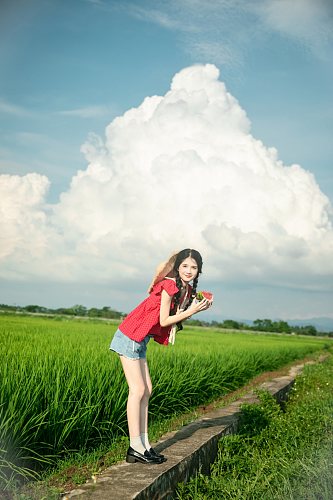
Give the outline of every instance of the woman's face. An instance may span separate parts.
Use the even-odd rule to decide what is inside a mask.
[[[193,258],[189,257],[188,257],[181,263],[178,270],[179,274],[180,277],[184,285],[188,284],[191,281],[198,275],[198,266],[196,262]]]

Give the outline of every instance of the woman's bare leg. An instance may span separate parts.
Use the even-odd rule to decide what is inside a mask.
[[[152,391],[152,385],[149,370],[148,364],[146,359],[140,359],[140,365],[143,381],[144,379],[145,389],[144,394],[141,400],[140,411],[140,431],[141,439],[147,450],[151,448],[148,437],[148,407],[149,401]]]
[[[145,448],[141,441],[141,404],[146,390],[145,379],[142,370],[140,360],[135,360],[129,359],[121,355],[120,358],[125,375],[128,384],[129,390],[127,405],[127,416],[129,433],[131,446],[137,451],[144,454]]]

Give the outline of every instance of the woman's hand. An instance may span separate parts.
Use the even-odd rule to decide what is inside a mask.
[[[188,309],[189,312],[191,312],[191,315],[201,312],[208,309],[212,304],[212,301],[209,300],[205,298],[200,301],[193,300],[193,301],[189,308]]]
[[[212,305],[212,301],[206,299],[206,298],[200,301],[194,300],[188,309],[184,310],[178,309],[176,315],[170,316],[170,310],[172,297],[164,290],[162,290],[160,312],[160,325],[163,327],[169,326],[189,318],[194,314],[201,312],[207,309]]]

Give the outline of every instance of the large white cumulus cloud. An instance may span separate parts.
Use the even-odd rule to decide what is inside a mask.
[[[2,176],[1,201],[2,205],[1,233],[5,240],[1,252],[3,276],[14,272],[21,276],[34,272],[41,276],[67,280],[107,280],[115,283],[145,276],[159,260],[175,249],[194,246],[203,252],[211,281],[224,279],[284,284],[302,283],[310,288],[329,287],[333,272],[333,232],[330,220],[331,206],[327,197],[322,193],[313,175],[297,165],[283,166],[275,149],[266,147],[251,135],[250,124],[245,112],[219,79],[218,68],[210,64],[188,67],[176,74],[166,95],[147,97],[142,104],[112,121],[107,128],[105,141],[94,135],[82,148],[88,162],[87,170],[77,172],[67,192],[63,192],[57,205],[45,207],[45,199],[48,183],[45,177],[35,174],[23,177]],[[29,258],[19,258],[23,254]]]

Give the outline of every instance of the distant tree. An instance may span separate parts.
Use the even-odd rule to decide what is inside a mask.
[[[77,305],[72,306],[71,309],[73,313],[73,315],[78,316],[86,316],[87,312],[87,308],[85,306],[77,304]]]
[[[231,329],[240,329],[241,325],[237,321],[229,319],[225,320],[224,320],[222,324],[222,328]]]
[[[300,329],[301,334],[306,335],[311,335],[316,336],[318,333],[316,327],[315,327],[312,325],[304,325],[306,326],[302,326]]]
[[[28,305],[24,307],[24,310],[28,312],[34,312],[32,313],[41,312],[41,308],[40,306],[36,305]]]
[[[97,308],[90,308],[87,313],[89,317],[99,317],[100,315],[100,310]]]
[[[257,319],[253,321],[254,329],[258,330],[259,331],[274,331],[273,328],[273,324],[272,320],[265,318],[267,319]]]
[[[122,317],[122,313],[121,313],[118,311],[114,310],[110,307],[108,306],[104,306],[101,311],[103,317],[113,319],[117,319],[121,317]]]
[[[189,319],[191,320],[187,320],[186,324],[189,326],[203,326],[201,321],[196,319],[197,320]]]
[[[69,314],[71,313],[69,313],[67,308],[58,308],[51,311],[55,314],[64,315]]]
[[[276,321],[278,322],[274,322],[273,325],[274,331],[282,333],[291,333],[292,328],[290,326],[286,321]]]
[[[21,309],[17,306],[8,305],[4,304],[0,304],[0,309],[5,310],[12,311],[16,311],[17,309]]]

